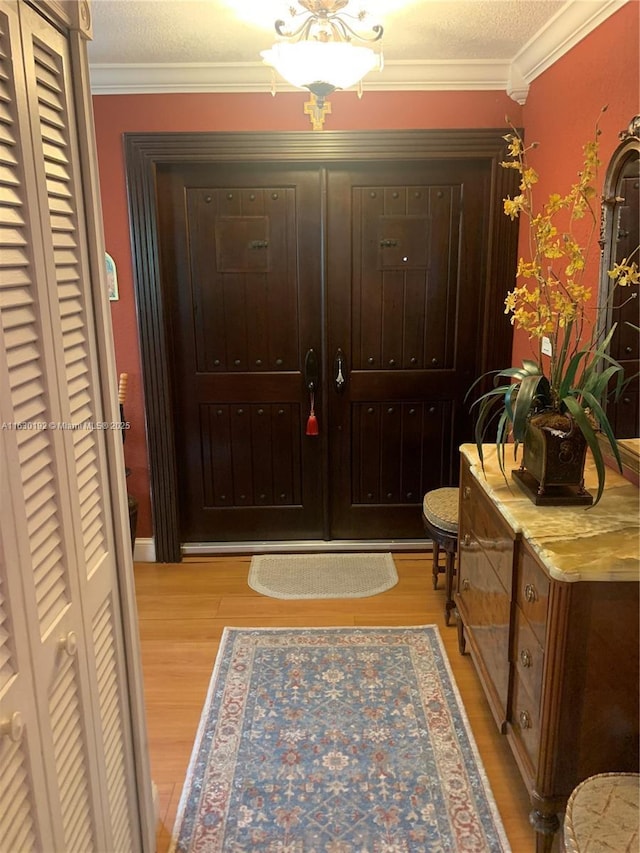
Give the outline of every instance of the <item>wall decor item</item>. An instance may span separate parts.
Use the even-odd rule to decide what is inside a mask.
[[[109,253],[105,252],[105,258],[107,281],[109,300],[112,301],[119,301],[119,296],[116,265],[112,257]]]

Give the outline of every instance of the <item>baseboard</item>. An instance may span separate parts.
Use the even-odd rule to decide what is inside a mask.
[[[181,551],[183,556],[194,556],[275,553],[306,553],[355,552],[378,552],[383,551],[400,552],[404,551],[419,552],[431,550],[431,542],[427,538],[418,540],[372,540],[292,541],[266,542],[190,543],[182,546]],[[137,538],[134,549],[134,562],[156,562],[155,542],[153,538]]]
[[[237,554],[292,553],[366,552],[401,551],[422,552],[430,543],[425,539],[418,540],[319,540],[264,541],[258,542],[233,542],[223,543],[217,542],[182,544],[181,551],[184,556]]]
[[[135,562],[156,562],[156,557],[155,542],[153,538],[136,538],[133,557]]]

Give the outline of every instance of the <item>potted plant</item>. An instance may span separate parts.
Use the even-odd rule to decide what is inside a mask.
[[[600,305],[588,312],[592,292],[584,281],[590,248],[599,224],[595,185],[598,167],[599,131],[597,124],[594,139],[585,145],[583,166],[567,195],[552,194],[539,209],[534,206],[534,189],[539,177],[528,161],[528,152],[537,146],[535,142],[527,146],[512,123],[506,137],[510,159],[500,165],[520,173],[519,195],[504,199],[504,214],[526,221],[530,250],[529,259],[519,258],[515,287],[506,296],[505,311],[514,326],[527,332],[536,354],[520,366],[493,372],[493,387],[473,402],[476,409],[475,439],[482,463],[482,445],[494,429],[498,459],[503,475],[506,444],[513,438],[516,457],[520,443],[525,447],[520,470],[512,472],[537,503],[592,503],[592,498],[584,489],[583,471],[587,446],[592,452],[599,481],[595,504],[601,499],[605,481],[605,463],[596,432],[601,431],[620,466],[620,453],[604,407],[608,393],[619,394],[624,384],[623,368],[608,352],[615,325],[605,334],[597,315],[608,308]],[[638,264],[628,257],[608,271],[616,287],[639,284]],[[582,219],[579,231],[585,238],[577,238],[574,223]],[[579,474],[569,472],[573,462]]]

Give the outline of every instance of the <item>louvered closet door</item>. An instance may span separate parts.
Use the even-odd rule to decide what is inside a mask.
[[[30,651],[25,620],[20,577],[15,549],[15,541],[4,543],[0,530],[0,727],[0,782],[2,793],[2,807],[0,811],[0,850],[12,851],[45,850],[44,840],[52,837],[38,730],[37,714],[33,702],[33,691],[30,667]],[[11,521],[11,508],[3,489],[0,500],[0,513],[3,520]],[[4,434],[0,432],[0,472],[5,475],[7,469]],[[0,389],[0,400],[7,400],[6,372],[3,373]]]
[[[8,778],[9,808],[3,810],[7,827],[3,839],[13,837],[20,850],[38,849],[40,844],[63,850],[65,837],[60,819],[52,816],[46,805],[58,796],[50,767],[53,748],[46,689],[47,683],[71,675],[74,691],[80,692],[77,659],[62,659],[55,645],[81,620],[69,577],[70,566],[63,543],[72,536],[61,511],[60,492],[68,490],[65,477],[61,486],[55,458],[63,459],[62,436],[34,426],[58,418],[60,413],[47,394],[47,368],[56,367],[47,322],[40,319],[48,313],[38,222],[31,219],[37,210],[30,147],[21,143],[28,131],[23,78],[18,60],[14,70],[10,57],[20,55],[17,9],[4,6],[0,20],[2,31],[1,59],[3,152],[0,179],[0,328],[3,356],[0,360],[0,402],[3,427],[2,524],[10,560],[5,571],[6,621],[9,674],[2,697],[2,717],[6,722],[21,714],[26,726],[21,739],[12,746],[11,736],[2,739],[3,786]],[[86,749],[82,739],[72,760],[86,789]],[[23,586],[17,590],[17,579],[8,574],[9,567],[18,574]],[[35,682],[45,689],[34,697]],[[84,695],[88,693],[88,679],[84,676]],[[16,621],[22,612],[24,620],[22,627]],[[89,824],[89,841],[96,835]],[[33,671],[21,668],[28,660]],[[34,786],[47,786],[45,795]],[[72,833],[77,838],[87,838],[87,834]],[[33,763],[43,760],[44,769]],[[12,682],[12,669],[18,677]]]
[[[8,474],[14,505],[22,506],[24,514],[16,520],[25,603],[36,676],[36,698],[52,815],[52,837],[45,849],[65,851],[123,851],[139,849],[134,784],[114,557],[106,482],[104,432],[94,427],[103,421],[95,364],[94,339],[72,103],[67,41],[28,7],[20,3],[25,73],[24,83],[15,70],[16,95],[8,104],[19,139],[18,122],[30,121],[35,172],[28,174],[29,154],[15,146],[4,189],[13,192],[11,210],[16,217],[15,253],[0,250],[3,290],[2,319],[12,406],[11,420],[31,425],[8,434]],[[22,113],[22,85],[26,85],[28,116]]]

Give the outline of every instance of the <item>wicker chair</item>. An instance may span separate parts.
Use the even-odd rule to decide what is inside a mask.
[[[602,773],[586,779],[575,788],[568,801],[564,822],[563,840],[565,853],[584,853],[600,851],[615,851],[619,853],[636,853],[640,846],[640,775],[636,773]]]

